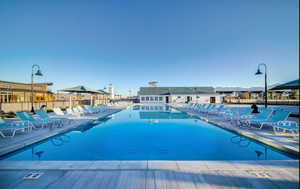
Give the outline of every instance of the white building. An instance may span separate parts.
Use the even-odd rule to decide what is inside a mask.
[[[223,101],[223,95],[222,95],[215,93],[215,91],[213,87],[141,87],[138,93],[140,102],[143,103],[155,103],[159,104],[164,103],[168,104],[169,103],[186,103],[190,102],[199,103],[222,103]]]

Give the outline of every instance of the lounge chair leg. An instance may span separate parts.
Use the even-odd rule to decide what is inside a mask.
[[[0,130],[0,134],[4,139],[6,137]]]
[[[14,137],[16,132],[16,130],[14,130],[12,136],[10,137]]]

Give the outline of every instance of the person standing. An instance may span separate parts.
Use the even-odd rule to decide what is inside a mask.
[[[253,103],[251,107],[252,111],[251,113],[259,113],[257,105],[254,103],[254,105]]]

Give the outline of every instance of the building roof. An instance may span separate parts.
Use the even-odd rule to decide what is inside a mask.
[[[295,80],[282,84],[276,86],[270,89],[271,90],[276,90],[291,89],[299,89],[299,79]]]
[[[0,80],[0,90],[8,91],[25,92],[31,92],[31,84],[26,83],[14,82],[8,81],[4,81]],[[53,85],[53,83],[33,83],[33,92],[49,93],[53,93],[46,88],[38,88],[36,87],[47,87]]]
[[[16,82],[6,81],[0,80],[0,82],[6,83],[9,84],[18,84],[27,85],[31,85],[31,83],[26,83]],[[54,84],[51,82],[45,82],[43,83],[33,83],[33,85],[46,85],[50,86]]]
[[[100,89],[98,90],[97,91],[103,94],[111,94],[103,90]]]
[[[215,91],[213,87],[141,87],[138,93],[140,95],[169,95],[184,94],[188,95],[197,94],[210,94],[215,93]]]
[[[264,88],[262,87],[252,87],[248,88],[236,87],[217,87],[216,90],[216,92],[260,92],[264,91]]]

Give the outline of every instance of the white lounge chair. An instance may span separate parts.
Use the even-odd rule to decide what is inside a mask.
[[[299,141],[299,126],[297,122],[293,121],[280,121],[274,124],[272,124],[273,129],[275,134],[280,134],[282,132],[286,133],[289,132],[293,135],[293,137],[298,139]]]
[[[19,131],[25,132],[26,128],[29,131],[31,131],[31,128],[27,126],[25,126],[24,122],[21,121],[21,122],[18,121],[10,123],[11,124],[7,124],[4,120],[0,118],[0,135],[4,138],[8,136],[3,133],[6,132],[11,132],[12,134],[11,133],[10,137],[14,137],[16,132]]]

